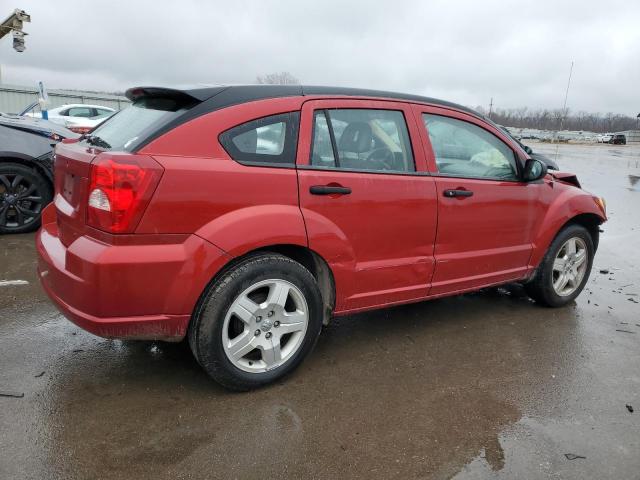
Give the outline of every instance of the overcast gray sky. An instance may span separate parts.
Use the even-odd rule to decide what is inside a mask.
[[[13,51],[9,37],[0,41],[0,60],[3,83],[31,85],[42,79],[48,87],[115,91],[139,84],[254,83],[256,75],[287,70],[306,84],[350,86],[391,90],[434,96],[471,106],[488,106],[491,96],[496,107],[561,108],[571,61],[575,63],[568,105],[572,111],[613,112],[635,115],[640,111],[640,1],[495,1],[491,0],[341,1],[244,1],[76,0],[2,0],[2,17],[18,6],[32,15],[24,54]]]

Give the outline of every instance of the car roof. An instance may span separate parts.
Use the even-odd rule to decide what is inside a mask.
[[[144,96],[149,96],[171,94],[178,96],[189,97],[200,102],[207,102],[210,109],[215,110],[228,106],[256,100],[292,96],[333,96],[362,97],[388,99],[419,103],[423,103],[456,109],[484,118],[484,116],[472,109],[452,102],[424,96],[379,90],[343,87],[292,85],[221,85],[219,86],[192,86],[172,88],[150,86],[146,87],[136,87],[126,90],[126,97],[133,101]]]
[[[284,85],[234,85],[232,86],[199,86],[177,87],[141,86],[128,89],[125,94],[127,98],[133,102],[141,98],[164,97],[170,97],[187,103],[195,101],[196,105],[184,112],[178,117],[132,145],[132,151],[137,151],[158,137],[179,125],[202,115],[231,106],[258,100],[273,98],[302,96],[355,97],[387,99],[434,105],[466,112],[488,123],[494,125],[492,121],[483,115],[467,107],[450,102],[429,97],[385,91],[355,88],[320,86]]]

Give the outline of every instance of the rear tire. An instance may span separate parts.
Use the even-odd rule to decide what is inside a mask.
[[[529,296],[542,305],[550,307],[561,307],[571,302],[580,294],[587,282],[591,271],[595,250],[592,237],[586,228],[580,225],[574,224],[562,229],[550,245],[533,278],[529,283],[525,284],[525,289]]]
[[[25,233],[38,229],[41,223],[41,213],[44,208],[52,199],[52,192],[50,184],[39,172],[34,169],[18,163],[0,163],[0,233]]]
[[[195,311],[189,331],[189,341],[192,351],[198,362],[211,377],[226,388],[238,391],[254,389],[273,382],[292,372],[310,352],[316,344],[322,325],[322,303],[320,291],[313,275],[303,266],[287,257],[272,252],[250,256],[222,274],[209,286]]]

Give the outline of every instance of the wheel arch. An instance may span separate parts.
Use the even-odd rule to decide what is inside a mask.
[[[600,214],[592,212],[585,212],[566,217],[557,219],[552,226],[540,234],[534,243],[534,247],[530,262],[530,266],[533,272],[539,265],[551,243],[563,229],[570,225],[580,225],[587,229],[592,239],[595,251],[599,243],[600,225],[607,220]]]
[[[336,294],[335,289],[335,282],[332,270],[326,261],[317,253],[307,247],[295,244],[274,244],[256,248],[234,257],[229,260],[210,280],[202,291],[193,311],[192,319],[201,310],[203,302],[210,285],[227,272],[243,261],[250,257],[266,253],[278,253],[299,263],[309,270],[318,283],[323,303],[323,324],[327,325],[331,318],[335,305]]]
[[[568,226],[568,225],[575,224],[585,227],[590,234],[594,245],[594,250],[597,250],[599,242],[600,226],[603,222],[602,218],[593,213],[584,213],[575,216],[566,222],[559,230],[560,231]]]
[[[314,251],[306,247],[290,244],[282,244],[278,245],[273,245],[253,251],[256,252],[275,252],[287,257],[301,264],[310,271],[317,281],[323,300],[323,324],[327,325],[331,317],[335,304],[336,295],[335,288],[335,282],[332,270],[324,258]]]
[[[54,187],[53,182],[53,174],[46,168],[35,158],[22,154],[14,152],[0,152],[0,164],[9,163],[16,163],[36,170],[47,182],[50,187],[52,192]]]

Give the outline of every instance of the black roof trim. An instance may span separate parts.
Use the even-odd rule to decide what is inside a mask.
[[[139,86],[126,90],[125,95],[131,102],[143,97],[155,97],[159,96],[166,97],[181,97],[187,99],[195,100],[201,102],[206,100],[229,88],[225,86],[209,87],[168,88],[170,87]]]
[[[455,103],[434,98],[417,95],[378,90],[343,87],[320,86],[284,85],[234,85],[229,86],[172,88],[158,87],[134,87],[126,91],[126,96],[131,100],[147,95],[186,95],[198,101],[203,102],[216,97],[212,110],[232,105],[261,99],[294,96],[337,96],[368,97],[406,101],[420,103],[426,103],[461,110],[476,115],[480,115],[476,111],[464,106]]]
[[[367,97],[427,104],[460,110],[486,120],[484,116],[469,108],[454,103],[433,98],[415,95],[384,91],[354,88],[319,86],[281,85],[235,85],[229,86],[172,88],[158,87],[134,87],[127,90],[125,95],[132,101],[147,96],[174,96],[197,101],[197,104],[147,137],[139,140],[137,144],[132,146],[132,151],[137,151],[155,139],[179,125],[205,114],[231,106],[263,99],[298,96]]]
[[[214,97],[210,98],[208,102],[210,110],[215,110],[224,108],[230,106],[263,99],[284,97],[299,96],[303,96],[303,87],[296,85],[238,85],[228,87],[222,92]]]
[[[303,86],[303,95],[320,95],[366,97],[371,97],[389,99],[444,106],[445,107],[458,109],[475,115],[479,115],[477,112],[467,107],[454,103],[430,97],[426,97],[417,95],[378,90],[340,87],[312,86]]]

